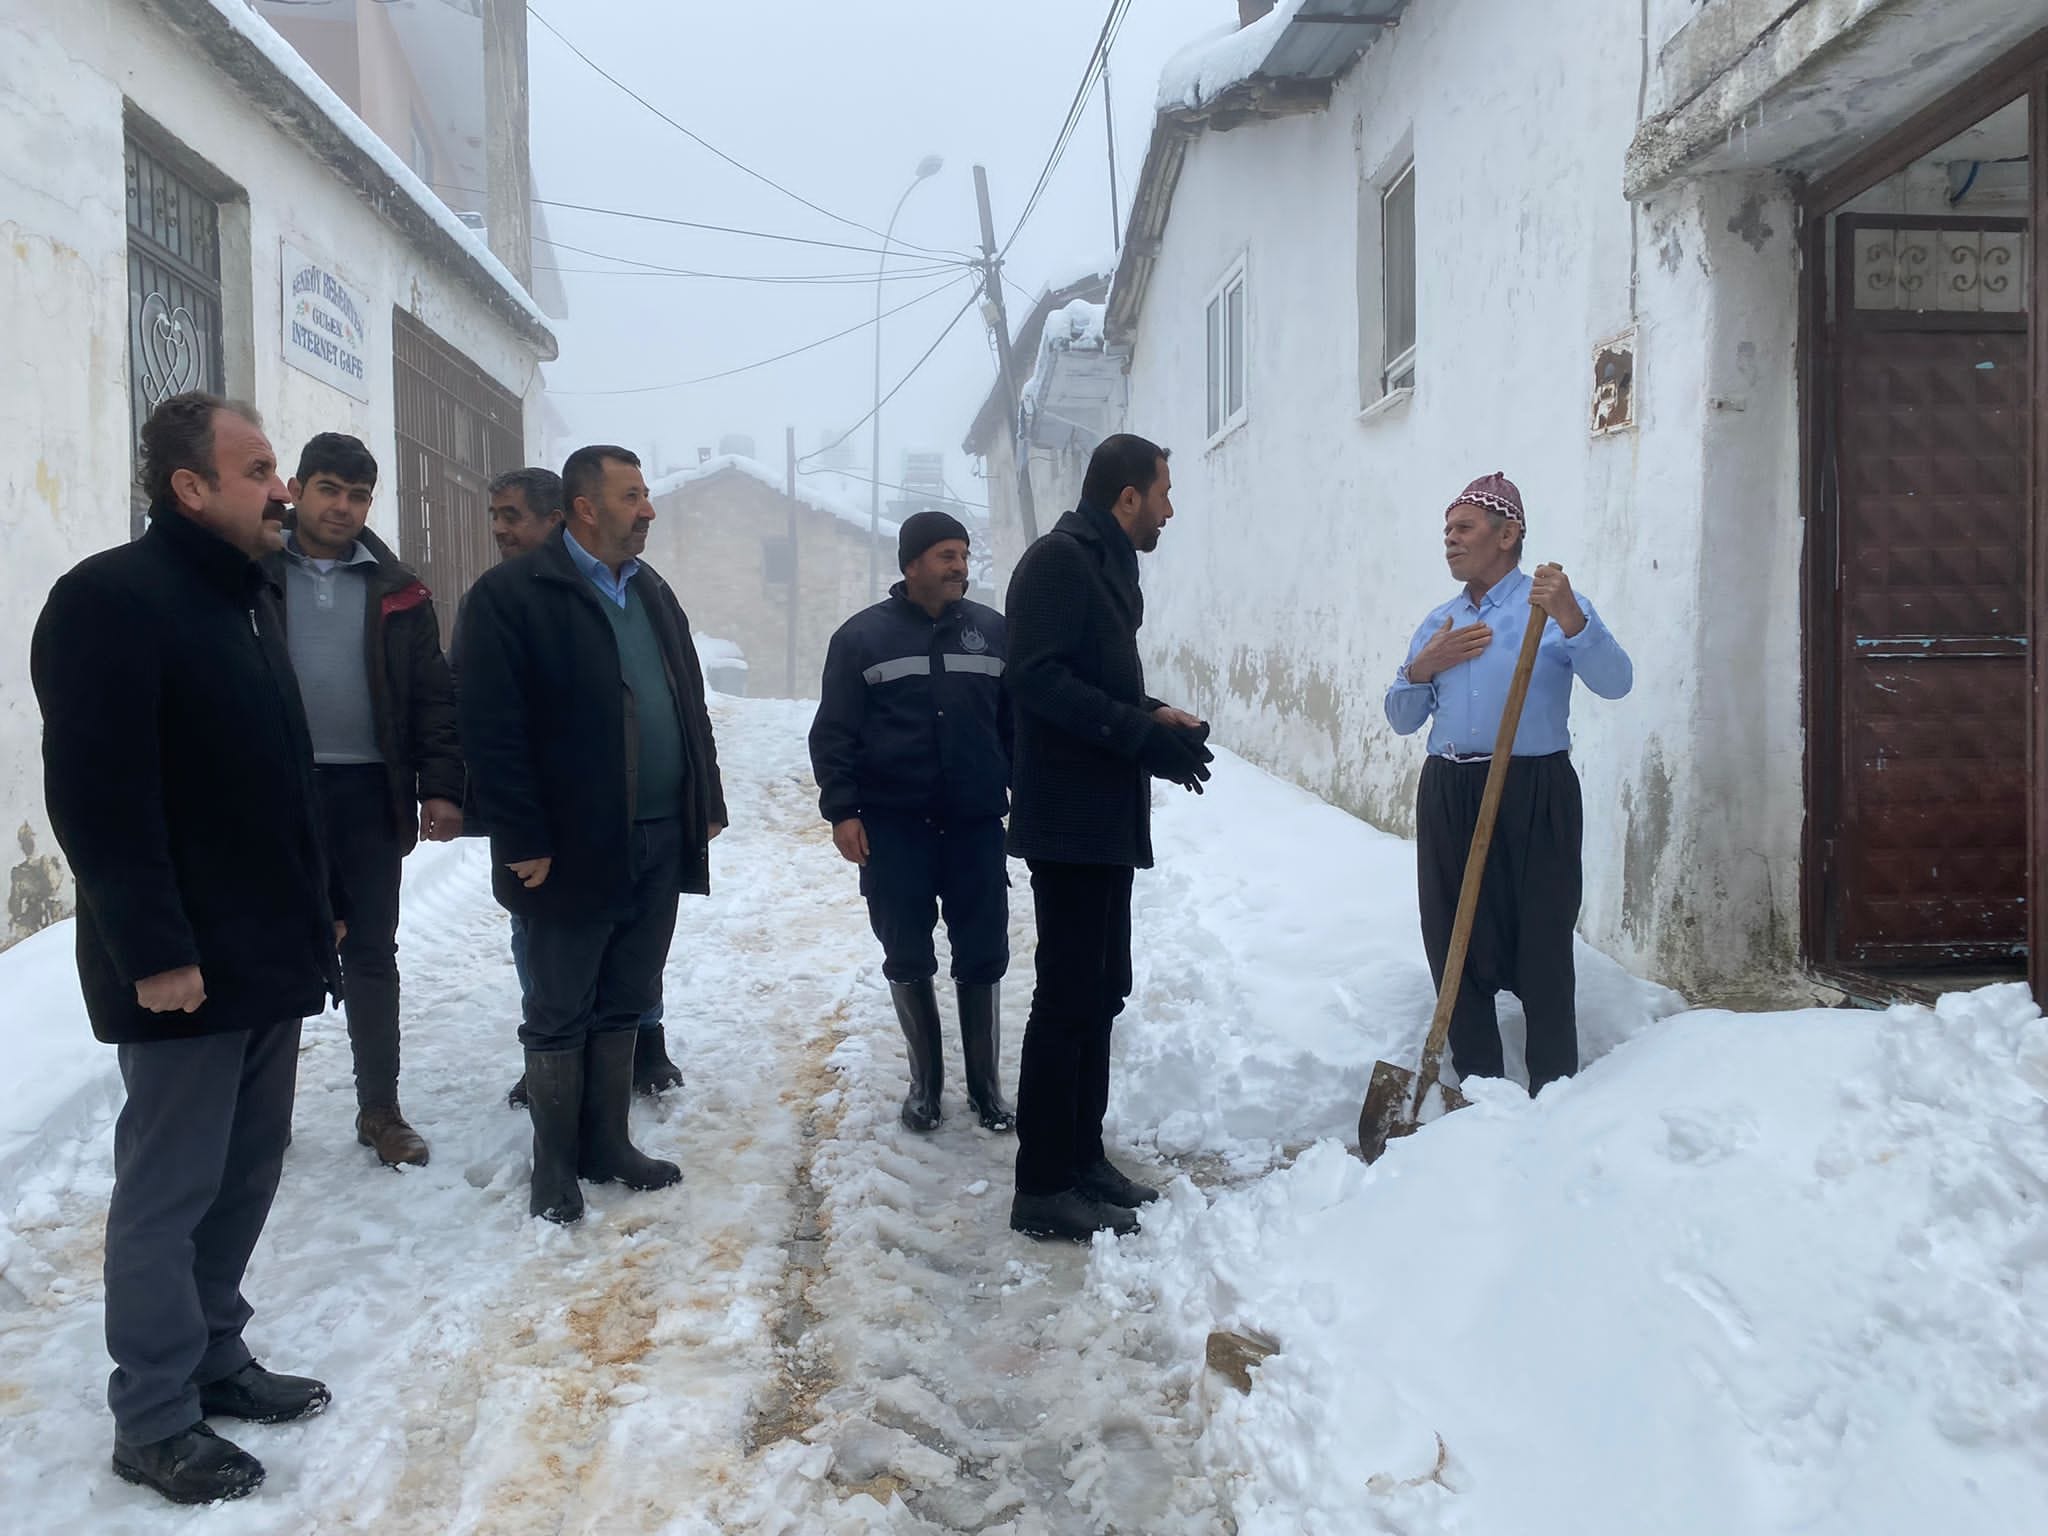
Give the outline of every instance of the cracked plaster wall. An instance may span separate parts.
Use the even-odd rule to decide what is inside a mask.
[[[130,494],[127,256],[123,158],[124,100],[245,191],[246,201],[223,208],[224,323],[228,387],[256,403],[288,470],[302,441],[321,429],[358,433],[379,457],[384,477],[372,524],[396,543],[396,442],[389,318],[393,306],[410,310],[526,403],[527,440],[536,441],[540,388],[534,355],[458,281],[424,258],[161,23],[137,0],[0,0],[0,313],[8,316],[8,363],[0,382],[0,546],[8,554],[0,614],[0,825],[20,828],[0,948],[70,911],[70,890],[41,801],[40,717],[27,674],[28,639],[51,583],[80,558],[128,538]],[[279,340],[281,239],[331,260],[368,298],[373,338],[371,400],[363,404],[284,364]]]
[[[1642,41],[1637,0],[1544,0],[1513,7],[1476,0],[1420,0],[1338,88],[1327,112],[1202,136],[1192,147],[1134,345],[1130,428],[1173,446],[1177,515],[1145,571],[1151,691],[1207,714],[1225,743],[1379,825],[1409,834],[1423,738],[1393,735],[1380,699],[1424,612],[1453,593],[1441,561],[1441,512],[1469,478],[1504,468],[1529,499],[1533,558],[1560,561],[1606,616],[1637,662],[1636,691],[1618,704],[1575,692],[1575,754],[1588,799],[1584,934],[1641,972],[1702,992],[1788,980],[1796,964],[1801,777],[1794,210],[1785,188],[1769,176],[1689,184],[1643,207],[1634,219],[1621,191],[1622,160],[1635,131]],[[1357,189],[1397,166],[1411,144],[1417,169],[1420,360],[1416,393],[1405,405],[1362,420],[1359,290]],[[1215,284],[1241,254],[1249,270],[1248,421],[1213,445],[1204,444],[1204,305]],[[1597,439],[1589,433],[1593,346],[1629,327],[1632,248],[1639,273],[1637,431]]]

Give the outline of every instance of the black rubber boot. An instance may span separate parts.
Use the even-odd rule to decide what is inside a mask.
[[[507,1106],[515,1110],[524,1110],[530,1107],[526,1077],[522,1075],[506,1094]]]
[[[1076,1181],[1077,1189],[1094,1199],[1133,1208],[1159,1199],[1159,1190],[1130,1178],[1105,1158],[1081,1172]]]
[[[591,1183],[619,1182],[634,1190],[655,1190],[679,1183],[683,1174],[676,1163],[648,1157],[630,1144],[628,1118],[632,1094],[636,1030],[612,1030],[591,1034],[586,1042],[580,1171]]]
[[[982,1126],[995,1133],[1015,1131],[1015,1112],[1001,1090],[1000,1067],[999,988],[994,985],[962,985],[956,987],[961,1033],[967,1096]]]
[[[906,1042],[910,1085],[900,1116],[906,1127],[921,1133],[933,1131],[942,1121],[941,1096],[944,1072],[941,1027],[934,984],[932,980],[890,984],[891,995]]]
[[[1132,1209],[1099,1201],[1077,1188],[1050,1195],[1014,1195],[1011,1216],[1011,1229],[1028,1236],[1080,1242],[1090,1241],[1098,1230],[1125,1236],[1138,1230],[1138,1220]]]
[[[330,1390],[317,1379],[272,1373],[253,1360],[232,1374],[200,1387],[201,1412],[208,1418],[229,1417],[263,1425],[290,1422],[320,1414],[330,1403]]]
[[[683,1085],[683,1075],[669,1056],[666,1047],[664,1027],[658,1025],[640,1027],[636,1030],[633,1064],[633,1089],[642,1095],[655,1096]]]
[[[144,1445],[129,1445],[117,1439],[112,1457],[112,1471],[125,1481],[151,1488],[175,1504],[196,1505],[244,1497],[259,1488],[267,1474],[260,1461],[201,1422],[177,1434]]]
[[[580,1220],[585,1210],[577,1176],[579,1136],[585,1093],[585,1059],[583,1050],[544,1052],[525,1052],[528,1107],[534,1130],[530,1214],[565,1225]]]

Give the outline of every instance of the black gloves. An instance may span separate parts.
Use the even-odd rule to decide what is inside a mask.
[[[1205,745],[1210,730],[1206,723],[1194,728],[1173,726],[1154,720],[1140,748],[1140,762],[1151,776],[1167,780],[1200,794],[1211,773],[1207,765],[1213,761],[1215,754]]]

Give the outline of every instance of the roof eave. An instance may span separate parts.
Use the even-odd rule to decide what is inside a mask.
[[[410,243],[432,255],[543,361],[556,360],[559,350],[554,333],[519,303],[476,257],[341,130],[298,84],[223,16],[208,0],[150,0],[150,4],[175,30],[198,46],[207,60],[243,87],[248,100],[278,129],[313,154]]]

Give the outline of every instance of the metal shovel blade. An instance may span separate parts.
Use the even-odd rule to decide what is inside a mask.
[[[1392,1139],[1413,1134],[1423,1122],[1417,1115],[1415,1100],[1417,1072],[1385,1061],[1376,1061],[1359,1123],[1359,1154],[1369,1165],[1383,1155]],[[1432,1085],[1431,1091],[1441,1102],[1440,1114],[1467,1107],[1467,1102],[1456,1089],[1440,1081]]]

